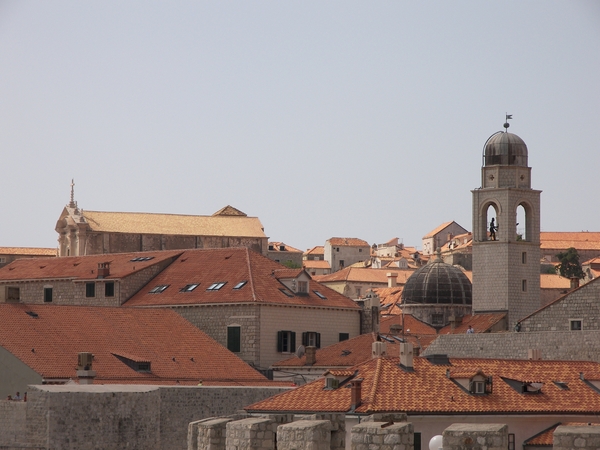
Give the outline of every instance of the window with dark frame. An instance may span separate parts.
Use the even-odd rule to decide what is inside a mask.
[[[52,302],[53,298],[53,288],[51,287],[45,287],[44,290],[44,302]]]
[[[444,323],[444,316],[443,314],[433,313],[431,316],[431,321],[432,325],[443,325]]]
[[[525,292],[527,291],[527,280],[523,279],[525,280],[522,280],[522,291]]]
[[[320,333],[316,332],[303,332],[302,335],[302,345],[307,346],[311,346],[313,347],[320,348]]]
[[[106,282],[105,285],[105,297],[114,297],[115,293],[115,283],[113,282]]]
[[[306,281],[298,281],[298,293],[308,293],[308,282]]]
[[[349,339],[349,333],[339,333],[339,342],[341,342]]]
[[[296,343],[296,333],[292,331],[278,331],[277,342],[277,351],[283,353],[291,353],[295,351]]]
[[[508,436],[508,450],[515,450],[515,434],[511,433],[509,433]]]
[[[526,264],[527,262],[527,252],[522,252],[522,264]]]
[[[241,326],[227,326],[227,349],[235,353],[239,353],[241,350]]]
[[[570,319],[570,330],[573,331],[582,331],[582,320],[580,319]]]
[[[192,292],[198,285],[199,287],[199,283],[193,283],[185,286],[179,291],[182,292]]]
[[[95,282],[87,282],[86,285],[86,297],[89,298],[95,297]]]

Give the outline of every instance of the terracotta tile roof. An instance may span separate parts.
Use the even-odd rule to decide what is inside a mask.
[[[358,309],[358,305],[350,299],[313,280],[310,281],[308,294],[288,297],[281,289],[291,293],[280,280],[288,276],[292,277],[304,272],[303,269],[286,269],[281,265],[251,250],[243,248],[205,249],[186,250],[170,265],[160,273],[145,287],[124,304],[128,306],[156,306],[243,303],[260,303]],[[159,294],[149,293],[152,288],[161,285],[170,286]],[[196,288],[187,292],[181,292],[182,288],[192,284],[199,284]],[[225,283],[219,288],[208,290],[215,283]],[[326,300],[320,298],[314,293],[315,289],[324,295]]]
[[[243,212],[229,205],[228,205],[213,214],[212,216],[240,216],[247,217],[247,215]]]
[[[318,281],[323,283],[327,282],[344,281],[374,283],[387,284],[388,282],[387,273],[394,273],[398,275],[397,280],[397,284],[405,284],[407,279],[414,273],[415,269],[394,269],[390,268],[382,269],[377,269],[358,267],[348,267],[346,268],[331,274],[319,276]]]
[[[389,288],[372,288],[373,292],[379,296],[380,300],[380,304],[382,308],[381,313],[382,315],[391,314],[391,311],[396,305],[401,303],[401,294],[403,289],[403,285]]]
[[[581,379],[579,373],[600,375],[600,364],[588,361],[508,360],[486,359],[450,359],[451,366],[433,364],[424,358],[414,358],[414,372],[406,371],[399,367],[399,359],[386,357],[367,361],[354,367],[357,372],[356,378],[362,378],[362,402],[356,410],[356,414],[371,414],[377,412],[404,412],[410,414],[537,414],[598,414],[600,410],[600,394]],[[305,385],[246,407],[249,412],[346,412],[350,410],[351,392],[344,385],[334,390],[323,390],[324,380],[320,379]],[[493,378],[493,389],[489,395],[471,395],[445,375],[448,368],[453,369],[479,369]],[[506,380],[521,380],[525,378],[544,382],[540,394],[525,394],[518,392]],[[553,383],[556,379],[568,384],[569,389],[562,389]]]
[[[540,289],[570,289],[570,280],[561,276],[557,274],[541,274],[540,279]]]
[[[352,367],[365,361],[372,359],[372,345],[377,339],[377,335],[372,333],[367,333],[329,346],[321,349],[317,349],[315,354],[316,362],[310,367],[314,368],[319,367],[326,369],[345,367]],[[272,366],[278,368],[289,367],[297,367],[306,365],[306,357],[305,355],[300,358],[296,356],[282,360]],[[378,339],[386,343],[386,351],[388,355],[394,356],[399,354],[399,339],[383,335]],[[405,336],[406,340],[412,343],[417,347],[421,345],[418,339],[414,336]],[[427,346],[432,340],[426,340]],[[350,374],[354,373],[353,369]],[[398,338],[402,339],[399,335]]]
[[[429,335],[436,336],[437,332],[435,328],[409,314],[405,314],[404,316],[398,315],[382,318],[380,322],[380,332],[384,334],[388,334],[394,326],[404,327],[405,333],[409,335],[414,335],[418,336]]]
[[[182,250],[161,251],[130,253],[120,253],[70,257],[18,259],[0,269],[0,282],[5,281],[45,279],[95,279],[97,275],[98,263],[110,263],[110,275],[104,278],[116,279],[125,277],[147,267],[167,261],[176,257],[181,254]],[[150,258],[145,260],[131,261],[136,258]]]
[[[95,383],[124,384],[198,384],[199,379],[205,382],[224,382],[238,384],[264,382],[265,378],[237,357],[173,311],[165,309],[151,309],[42,305],[0,304],[0,345],[13,355],[46,379],[63,379],[76,378],[77,357],[79,352],[90,352],[95,355],[92,368],[97,372]],[[138,361],[151,361],[151,373],[136,372],[115,355]]]
[[[269,242],[269,251],[274,252],[272,251],[279,252],[289,252],[302,253],[302,251],[291,246],[283,243],[284,242]],[[283,246],[285,250],[281,250],[281,246]]]
[[[313,255],[317,256],[320,255],[324,255],[324,246],[316,246],[311,249],[307,250],[304,254],[305,255]]]
[[[507,313],[484,313],[480,314],[468,315],[462,318],[462,322],[453,329],[450,324],[439,330],[439,334],[465,334],[470,324],[471,325],[475,333],[483,333],[488,331],[495,325],[506,317]]]
[[[449,221],[451,222],[446,222],[440,225],[433,230],[431,231],[422,238],[425,239],[433,237],[437,234],[444,230],[447,227],[453,223],[453,221]]]
[[[327,241],[333,246],[346,246],[365,247],[370,247],[370,245],[365,241],[361,239],[355,238],[346,238],[332,237]]]
[[[556,424],[539,433],[524,441],[523,445],[532,446],[553,446],[553,434],[558,426],[590,426],[590,423],[570,422],[562,423],[560,422]],[[591,426],[597,427],[600,426],[600,423],[591,423]]]
[[[303,260],[303,266],[308,269],[310,268],[319,269],[330,269],[330,266],[328,262],[324,260]]]
[[[573,247],[579,250],[592,250],[596,249],[600,250],[600,232],[540,232],[540,243],[542,249],[564,249]]]
[[[57,256],[57,248],[40,248],[18,247],[0,247],[0,254],[7,255],[12,255],[35,256]]]
[[[105,232],[144,234],[163,234],[197,236],[233,236],[266,238],[263,227],[258,218],[235,215],[200,216],[167,214],[119,212],[102,212],[85,210],[83,214],[92,231]]]

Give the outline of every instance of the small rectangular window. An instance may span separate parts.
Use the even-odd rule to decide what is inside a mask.
[[[7,262],[6,261],[6,258],[4,257],[0,257],[0,264],[3,263]]]
[[[345,263],[344,260],[340,260],[339,263],[339,268],[342,269],[345,267]]]
[[[341,342],[349,339],[349,333],[339,333],[339,342]]]
[[[527,252],[522,252],[522,264],[526,264],[527,262]]]
[[[89,298],[95,297],[95,282],[90,282],[86,283],[86,297]]]
[[[361,296],[362,289],[361,287],[357,287],[355,288],[356,294],[356,298],[360,298]]]
[[[527,280],[522,280],[522,291],[525,292],[527,291]]]
[[[9,286],[11,287],[7,287],[6,294],[6,301],[9,302],[19,302],[20,300],[20,289],[19,287],[15,287]]]
[[[508,450],[515,450],[515,434],[511,433],[509,433],[508,436]]]
[[[310,346],[318,348],[320,348],[320,333],[314,332],[305,332],[303,333],[302,334],[302,344],[305,346]]]
[[[241,351],[241,326],[228,326],[227,329],[227,347],[231,352],[238,353]]]
[[[44,289],[44,302],[52,302],[53,298],[53,291],[52,287],[47,287],[45,288]]]
[[[115,293],[115,286],[114,282],[106,282],[105,285],[105,297],[114,297]]]
[[[277,351],[284,353],[291,353],[296,350],[295,345],[296,333],[292,331],[279,331],[277,338]]]
[[[298,292],[301,293],[308,293],[308,282],[306,281],[298,281]]]
[[[434,313],[431,315],[431,324],[434,325],[444,325],[444,314]]]
[[[168,287],[170,285],[158,285],[149,291],[149,293],[156,294],[164,292]]]
[[[238,283],[233,287],[233,290],[238,290],[240,289],[247,284],[247,281],[242,281]]]
[[[324,300],[327,299],[325,295],[324,295],[318,291],[317,290],[313,290],[313,291],[319,298]]]
[[[181,292],[190,292],[194,290],[200,284],[198,283],[192,283],[194,284],[189,284],[184,287],[179,291]]]
[[[570,330],[573,331],[582,331],[582,320],[580,319],[571,319],[570,322]]]
[[[207,291],[216,291],[221,289],[226,283],[227,282],[218,282],[210,285],[207,289]]]

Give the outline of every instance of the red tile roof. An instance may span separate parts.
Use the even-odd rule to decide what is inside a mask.
[[[156,306],[239,303],[260,303],[353,309],[359,309],[358,305],[350,299],[311,279],[308,294],[288,297],[281,289],[291,293],[280,280],[288,276],[293,277],[304,272],[303,269],[286,269],[281,265],[247,248],[226,248],[224,249],[206,249],[186,250],[169,266],[160,273],[143,289],[126,302],[125,306]],[[157,294],[149,293],[152,288],[160,285],[168,285],[167,289]],[[190,284],[199,284],[196,288],[188,292],[181,292],[181,289]],[[220,289],[206,290],[215,283],[225,283]],[[323,299],[314,293],[315,289],[327,298]],[[247,282],[238,289],[234,289],[241,282]]]
[[[42,305],[0,304],[0,345],[36,372],[47,379],[76,379],[78,352],[94,353],[93,368],[97,373],[95,384],[187,384],[196,385],[201,380],[206,384],[245,384],[264,383],[266,379],[236,356],[173,311],[165,309],[151,309]],[[139,362],[150,361],[151,373],[136,372],[115,355]]]
[[[330,266],[328,262],[323,260],[303,260],[303,267],[307,268],[308,269],[312,268],[315,269],[330,269]]]
[[[560,423],[560,422],[539,433],[526,440],[523,444],[527,446],[553,446],[554,431],[560,426],[592,426],[596,427],[600,426],[600,423],[588,423],[572,422]]]
[[[293,247],[282,242],[269,242],[269,251],[271,252],[275,251],[276,252],[289,252],[302,253],[302,251]],[[281,250],[281,246],[285,247],[283,248],[285,249]]]
[[[386,334],[391,332],[393,325],[404,327],[405,334],[419,336],[430,335],[435,336],[437,333],[435,328],[409,314],[405,314],[404,316],[398,315],[382,318],[380,322],[380,332]]]
[[[399,354],[399,340],[390,335],[382,334],[378,339],[378,335],[373,333],[367,333],[329,346],[322,349],[317,349],[315,354],[316,362],[310,367],[315,368],[320,367],[324,369],[344,367],[352,367],[365,361],[372,359],[372,343],[378,340],[385,342],[387,355],[394,356]],[[296,356],[282,360],[274,364],[273,367],[297,367],[306,365],[306,357],[305,355],[300,358]],[[416,347],[421,347],[423,344],[417,336],[408,335],[403,337],[399,334],[398,338],[402,338],[411,343]],[[425,339],[425,345],[420,349],[423,350],[436,336],[432,334],[431,339]]]
[[[52,256],[57,257],[57,248],[39,248],[17,247],[0,247],[0,254],[10,255],[37,256]]]
[[[579,250],[600,250],[600,232],[540,232],[540,239],[541,249],[564,249],[573,247]]]
[[[182,250],[175,251],[163,251],[128,253],[95,255],[71,257],[43,258],[18,259],[0,269],[0,281],[55,279],[95,279],[97,275],[98,263],[110,262],[110,275],[104,278],[116,279],[125,277],[150,266],[170,260],[181,254]],[[143,261],[131,261],[135,258],[151,258]]]
[[[507,314],[505,313],[484,313],[480,314],[462,316],[462,322],[453,329],[451,325],[448,325],[439,330],[439,334],[465,334],[469,326],[472,326],[475,333],[483,333],[488,331],[499,322],[506,318]]]
[[[324,246],[316,246],[312,248],[307,250],[304,254],[305,255],[324,255]]]
[[[353,367],[357,371],[356,378],[363,379],[361,403],[356,410],[356,414],[371,414],[377,412],[402,412],[410,414],[497,414],[504,413],[527,414],[600,414],[600,394],[580,378],[580,372],[589,377],[600,376],[600,363],[583,361],[513,360],[450,358],[451,366],[431,364],[426,358],[414,357],[414,371],[406,371],[399,367],[399,359],[386,357],[371,360]],[[351,391],[343,385],[334,390],[324,390],[324,380],[320,379],[305,385],[246,407],[249,412],[346,412],[350,411]],[[446,375],[447,369],[472,369],[480,370],[493,378],[492,393],[484,395],[471,395]],[[544,382],[539,394],[522,394],[509,384],[510,380],[527,381],[522,378]],[[562,389],[552,382],[561,381],[567,384],[569,389]]]
[[[355,238],[346,238],[332,237],[327,241],[333,246],[345,246],[366,247],[364,246],[370,247],[370,245],[365,241],[361,239]]]
[[[424,236],[423,235],[423,239],[434,237],[434,236],[442,231],[447,227],[453,223],[455,222],[451,221],[442,224],[437,227]]]
[[[388,283],[387,273],[392,273],[397,274],[397,284],[404,284],[409,277],[414,273],[415,269],[395,269],[391,268],[381,269],[377,269],[358,267],[348,267],[346,268],[331,274],[319,276],[316,279],[320,282],[351,281],[356,282],[379,283]]]

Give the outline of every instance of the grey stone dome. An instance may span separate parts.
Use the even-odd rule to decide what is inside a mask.
[[[502,132],[494,135],[486,142],[484,151],[485,161],[485,166],[496,165],[522,166],[527,167],[528,161],[528,151],[525,142],[518,136],[514,134],[506,132]]]
[[[411,275],[407,281],[402,292],[402,300],[404,304],[425,304],[468,305],[472,305],[472,284],[465,274],[458,268],[445,263],[438,257],[436,260],[420,268]]]

